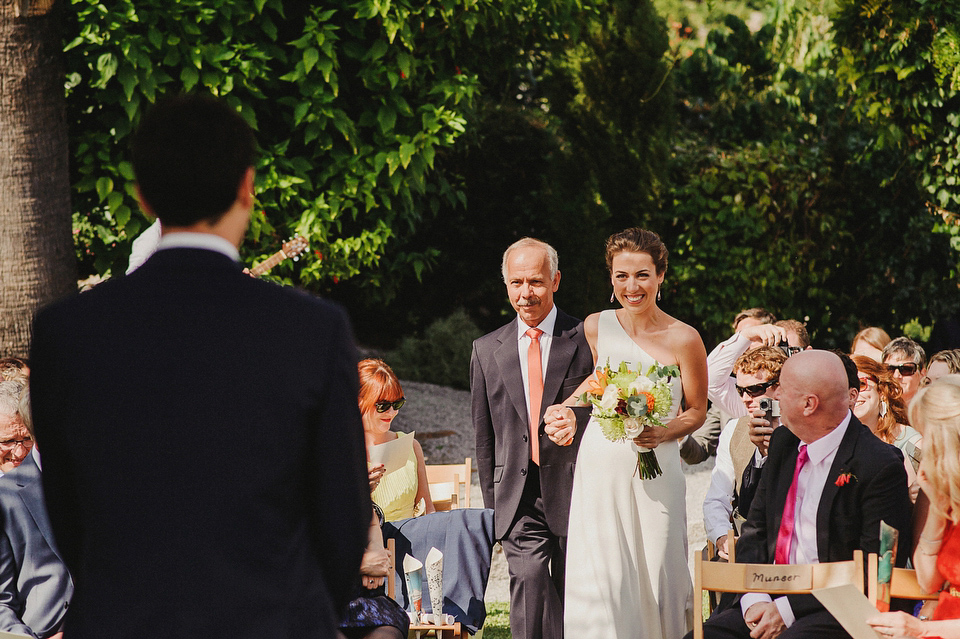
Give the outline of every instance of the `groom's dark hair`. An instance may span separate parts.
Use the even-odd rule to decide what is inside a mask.
[[[236,110],[211,96],[194,94],[176,96],[159,101],[144,117],[133,141],[132,156],[135,175],[142,197],[165,226],[188,226],[202,220],[217,221],[236,201],[238,189],[247,171],[253,164],[255,143],[252,131]]]

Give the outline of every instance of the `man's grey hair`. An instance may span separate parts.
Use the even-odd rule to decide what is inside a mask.
[[[915,341],[907,337],[897,337],[889,342],[883,349],[881,357],[881,361],[885,363],[888,358],[894,354],[898,353],[910,359],[922,369],[925,368],[926,358],[924,349]]]
[[[552,281],[558,271],[558,255],[556,250],[548,244],[540,240],[529,237],[524,237],[510,245],[505,251],[503,255],[501,267],[502,277],[505,283],[507,280],[507,262],[512,251],[519,248],[534,247],[540,248],[546,252],[550,270],[549,276]]]
[[[24,389],[24,385],[17,381],[2,381],[0,384],[0,415],[13,416],[19,414],[20,402],[21,395]]]

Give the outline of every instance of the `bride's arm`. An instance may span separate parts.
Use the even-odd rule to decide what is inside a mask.
[[[684,324],[679,334],[677,350],[685,408],[672,420],[666,424],[666,428],[648,427],[634,441],[640,446],[652,448],[662,442],[679,439],[700,427],[705,420],[707,407],[707,369],[705,348],[696,330]]]
[[[544,410],[544,432],[556,445],[568,445],[573,442],[576,431],[576,417],[570,407],[583,406],[589,406],[589,404],[580,402],[579,398],[589,387],[590,381],[596,379],[596,369],[578,387],[573,393],[560,404],[551,405]],[[597,360],[597,349],[599,318],[599,313],[589,315],[584,322],[583,328],[585,339],[590,347],[595,367]]]

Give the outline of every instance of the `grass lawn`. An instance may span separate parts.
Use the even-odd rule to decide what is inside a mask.
[[[483,639],[511,639],[512,637],[510,630],[509,619],[509,603],[505,602],[492,602],[486,604],[487,614],[483,629]]]

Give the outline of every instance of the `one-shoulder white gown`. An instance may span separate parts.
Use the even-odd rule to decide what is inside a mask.
[[[577,459],[571,504],[566,561],[564,631],[567,639],[678,639],[692,628],[692,584],[687,564],[685,484],[677,441],[668,441],[654,449],[663,474],[654,480],[641,480],[636,473],[637,449],[632,442],[609,442],[591,419],[584,433]],[[612,309],[600,314],[597,350],[599,366],[608,363],[615,370],[623,360],[633,370],[645,371],[656,361],[626,334]],[[672,380],[673,407],[665,423],[676,415],[683,395],[680,379]]]

